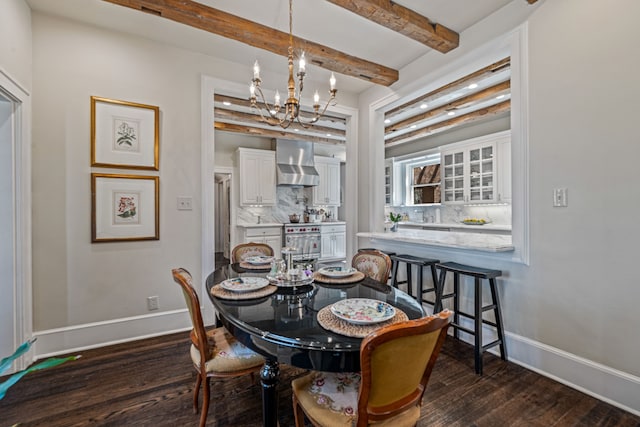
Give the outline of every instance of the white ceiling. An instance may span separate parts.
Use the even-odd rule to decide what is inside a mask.
[[[286,58],[235,41],[162,18],[99,0],[26,0],[32,9],[38,11],[140,36],[241,64],[247,64],[247,82],[252,77],[251,66],[256,58],[260,61],[261,69],[280,74],[286,72]],[[431,50],[426,46],[365,19],[329,2],[316,0],[295,0],[293,6],[293,29],[294,35],[385,66],[398,70]],[[526,0],[396,0],[397,3],[459,33],[481,20],[512,1],[524,2]],[[201,0],[200,3],[288,33],[288,0]],[[355,78],[337,74],[339,92],[346,91],[358,94],[369,88],[374,84]],[[327,82],[330,72],[313,66],[308,66],[307,80],[318,82]],[[462,36],[459,44],[465,44]]]

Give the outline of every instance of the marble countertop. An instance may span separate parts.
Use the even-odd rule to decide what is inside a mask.
[[[276,227],[282,227],[284,223],[259,223],[261,224],[253,223],[254,224],[248,223],[239,223],[235,226],[246,228],[255,228]]]
[[[484,234],[480,233],[447,231],[412,229],[400,229],[396,232],[358,232],[357,236],[366,238],[433,246],[462,249],[467,249],[488,252],[509,252],[515,250],[511,235]]]
[[[481,229],[486,229],[504,231],[511,231],[512,227],[509,225],[486,224],[482,225],[468,225],[461,223],[434,223],[424,222],[406,221],[402,221],[398,224],[410,227],[419,227],[442,228],[474,229],[483,230]]]

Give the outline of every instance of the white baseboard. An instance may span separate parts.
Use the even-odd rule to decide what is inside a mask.
[[[35,360],[56,355],[79,352],[89,349],[158,336],[191,329],[191,323],[187,309],[167,311],[152,314],[85,324],[62,328],[33,332],[38,341],[33,344]]]
[[[635,376],[580,357],[564,351],[506,331],[508,360],[512,362],[634,414],[640,416],[640,378]],[[33,335],[39,339],[34,343],[36,359],[62,354],[72,353],[94,348],[187,330],[191,328],[188,312],[184,309],[81,325],[71,327],[40,331]],[[485,343],[496,338],[492,328],[485,326]],[[461,332],[461,337],[467,341],[472,337]],[[498,354],[497,348],[492,348],[491,353]]]
[[[540,374],[634,414],[640,416],[640,378],[635,376],[583,358],[564,351],[518,335],[506,332],[508,360]]]

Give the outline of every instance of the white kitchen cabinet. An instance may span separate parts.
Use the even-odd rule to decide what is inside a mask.
[[[267,226],[258,226],[245,225],[240,227],[241,228],[240,239],[240,243],[248,243],[252,242],[259,243],[267,243],[274,251],[274,255],[277,257],[281,257],[282,242],[282,226],[271,225]]]
[[[344,259],[346,256],[346,225],[342,224],[323,224],[320,226],[321,240],[321,250],[320,261]]]
[[[502,201],[499,188],[503,182],[510,182],[510,165],[503,164],[500,168],[500,157],[497,153],[499,147],[505,153],[504,140],[509,141],[509,132],[502,132],[467,141],[445,146],[442,150],[441,166],[443,171],[442,190],[442,202],[449,204],[473,204],[494,203]],[[501,172],[505,176],[500,176]]]
[[[244,148],[238,148],[239,168],[240,194],[240,206],[253,205],[272,206],[276,204],[276,171],[275,152],[268,150],[260,150]]]
[[[320,178],[318,186],[313,187],[313,205],[340,206],[340,163],[339,159],[327,157],[315,156],[314,158],[315,166]]]
[[[511,203],[512,199],[511,186],[511,142],[509,136],[505,135],[504,137],[497,141],[497,184],[497,193],[498,202],[505,203]]]

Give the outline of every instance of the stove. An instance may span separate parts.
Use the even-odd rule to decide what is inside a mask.
[[[320,233],[320,226],[312,223],[290,223],[284,225],[284,246],[297,249],[293,254],[294,261],[316,261],[321,255],[320,245],[321,238]]]

